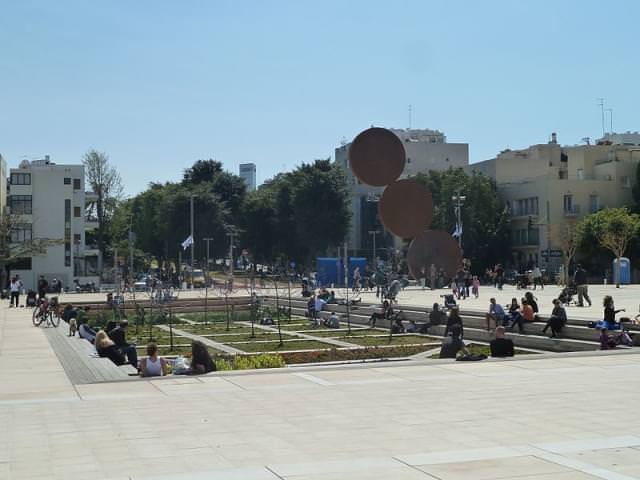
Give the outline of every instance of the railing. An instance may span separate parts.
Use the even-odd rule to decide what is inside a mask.
[[[580,206],[578,205],[573,205],[569,208],[565,208],[564,211],[564,215],[569,217],[578,215],[580,212]]]

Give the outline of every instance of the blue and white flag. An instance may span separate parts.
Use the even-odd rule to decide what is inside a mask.
[[[456,238],[461,236],[462,234],[462,227],[459,225],[457,223],[454,231],[452,234],[453,237]]]
[[[193,245],[193,238],[190,234],[182,243],[183,250],[186,250],[189,246]]]

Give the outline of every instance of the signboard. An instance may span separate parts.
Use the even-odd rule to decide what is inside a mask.
[[[542,250],[541,252],[541,256],[545,257],[556,258],[562,258],[563,254],[562,250],[546,249],[548,250]]]

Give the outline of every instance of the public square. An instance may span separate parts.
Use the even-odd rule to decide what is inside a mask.
[[[295,480],[356,478],[441,479],[628,479],[640,477],[640,421],[632,409],[640,399],[640,356],[635,350],[535,355],[471,363],[437,360],[329,367],[286,368],[269,371],[223,372],[197,377],[166,377],[161,379],[78,385],[71,384],[44,335],[44,328],[35,328],[30,321],[30,310],[1,308],[0,313],[0,417],[4,434],[0,438],[0,478],[15,479],[290,479]],[[433,292],[405,290],[401,301],[431,301]],[[638,298],[638,286],[618,289],[621,305]],[[552,296],[550,288],[539,296],[543,303]],[[602,292],[592,286],[594,302]],[[479,309],[488,298],[488,294],[477,303]]]

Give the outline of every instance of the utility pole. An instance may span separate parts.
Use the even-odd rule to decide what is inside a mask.
[[[613,109],[611,108],[606,109],[606,111],[610,113],[610,133],[613,134]]]
[[[206,242],[206,264],[207,270],[209,269],[210,255],[210,250],[209,245],[213,240],[213,238],[206,238],[202,239]]]
[[[380,233],[379,231],[375,230],[369,230],[368,232],[373,238],[373,250],[372,261],[374,268],[377,266],[376,257],[376,235]]]
[[[191,266],[192,276],[193,278],[194,260],[194,250],[195,246],[194,231],[194,201],[195,195],[190,195],[190,225],[191,247]],[[193,287],[193,280],[192,282],[192,289]]]
[[[231,238],[230,239],[229,248],[229,259],[230,263],[229,268],[229,276],[232,281],[233,279],[234,266],[233,257],[233,253],[234,233],[232,230],[226,235]]]
[[[461,196],[459,190],[451,198],[454,203],[454,209],[456,217],[457,226],[456,230],[458,238],[459,247],[462,249],[462,233],[463,229],[461,213],[461,209],[467,196]]]
[[[348,246],[347,241],[345,241],[344,246],[344,276],[345,288],[349,289],[348,280],[348,273],[349,269],[348,260]]]
[[[131,215],[130,218],[129,233],[128,237],[129,243],[129,270],[132,283],[134,279],[133,262],[133,245],[135,241],[135,235],[132,230],[132,219],[133,215]],[[131,286],[133,287],[133,282]]]

